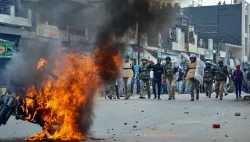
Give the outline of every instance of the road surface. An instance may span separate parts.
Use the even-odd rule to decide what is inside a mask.
[[[94,124],[91,131],[92,133],[92,137],[104,139],[106,140],[86,140],[89,141],[105,141],[138,142],[161,142],[165,141],[172,142],[214,142],[212,141],[221,142],[250,142],[250,106],[249,101],[237,100],[236,102],[234,94],[230,94],[221,101],[214,98],[210,99],[203,95],[202,94],[199,101],[190,102],[190,95],[178,95],[176,100],[172,101],[168,101],[166,96],[159,100],[148,99],[142,100],[138,99],[138,97],[134,97],[129,100],[104,100],[104,98],[97,98],[95,109],[95,115]],[[25,137],[27,137],[41,130],[39,126],[11,118],[7,125],[0,127],[0,138],[4,141],[16,138],[20,140]],[[219,129],[214,129],[212,124],[220,124],[221,128]],[[234,116],[238,111],[241,115],[239,116]]]

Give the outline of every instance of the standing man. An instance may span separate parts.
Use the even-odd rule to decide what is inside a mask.
[[[142,64],[139,69],[140,77],[140,97],[138,98],[143,99],[145,99],[144,94],[145,89],[144,88],[145,83],[146,85],[146,89],[149,100],[151,98],[150,89],[149,81],[150,79],[150,66],[147,62],[147,59],[146,58],[142,58],[141,60]]]
[[[240,65],[238,65],[237,64],[236,69],[234,72],[234,80],[236,92],[236,98],[237,100],[240,96],[241,99],[241,89],[242,83],[244,80],[243,73],[240,69]]]
[[[206,64],[206,67],[204,69],[204,84],[206,95],[207,97],[211,98],[212,89],[213,89],[214,73],[212,67],[211,69],[211,65],[212,65],[210,61],[208,61],[204,64]]]
[[[150,66],[153,70],[153,86],[152,84],[153,88],[154,98],[155,99],[157,98],[156,91],[156,86],[157,84],[158,92],[157,90],[158,94],[158,98],[160,101],[161,97],[160,99],[161,92],[161,88],[163,79],[163,74],[164,70],[162,65],[161,64],[161,59],[158,59],[157,62],[156,66],[155,64],[154,66],[152,61],[151,64],[151,66]]]
[[[123,69],[122,73],[124,86],[125,99],[129,99],[130,95],[128,95],[128,79],[133,77],[134,75],[133,70],[132,63],[129,58],[129,56],[126,56],[125,61],[123,64]]]
[[[189,61],[188,66],[184,76],[184,78],[188,78],[189,80],[190,86],[191,100],[189,101],[194,101],[194,95],[196,89],[196,100],[199,100],[199,81],[194,78],[195,76],[196,66],[197,62],[196,62],[197,60],[195,55],[191,55],[190,58],[190,63]]]
[[[178,76],[177,81],[177,89],[179,94],[182,94],[183,90],[183,78],[184,74],[181,68],[179,68]]]
[[[215,69],[215,84],[216,100],[219,96],[220,94],[220,100],[223,100],[223,96],[224,88],[225,81],[229,76],[226,66],[222,65],[224,64],[222,60],[221,59],[218,63],[219,66]]]
[[[167,86],[169,97],[168,101],[169,100],[173,100],[172,99],[174,100],[175,99],[176,85],[176,72],[174,72],[174,68],[172,64],[171,59],[170,57],[166,57],[166,62],[165,66],[164,77],[166,80]]]

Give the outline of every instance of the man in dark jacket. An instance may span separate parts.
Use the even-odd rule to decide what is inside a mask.
[[[153,82],[152,86],[153,86],[154,99],[156,99],[157,98],[156,91],[156,86],[157,84],[158,91],[158,99],[162,99],[160,97],[161,92],[161,88],[163,79],[163,75],[164,71],[163,66],[161,64],[161,59],[159,59],[158,58],[157,63],[155,66],[153,63],[151,63],[150,68],[152,68],[154,76],[153,74]]]
[[[214,72],[211,66],[212,66],[211,62],[209,61],[206,62],[206,67],[204,69],[204,86],[206,94],[207,97],[211,98],[211,95],[213,86],[214,76]]]
[[[241,97],[241,89],[242,83],[244,79],[243,73],[240,69],[240,65],[238,65],[237,64],[236,69],[234,72],[234,80],[236,92],[236,97],[238,100],[238,97]]]
[[[214,71],[215,71],[215,84],[216,100],[219,96],[220,94],[220,100],[223,100],[224,84],[226,83],[225,81],[229,76],[226,66],[224,66],[223,60],[220,60],[218,63],[218,67],[216,67]]]

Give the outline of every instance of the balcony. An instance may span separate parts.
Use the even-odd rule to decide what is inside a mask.
[[[31,10],[28,10],[28,14],[27,18],[21,17],[17,17],[16,14],[15,10],[15,6],[0,4],[0,24],[16,26],[21,27],[30,27],[32,26],[32,22],[31,20],[32,14]]]

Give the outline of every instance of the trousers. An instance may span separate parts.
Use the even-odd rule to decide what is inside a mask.
[[[236,97],[238,97],[238,95],[241,96],[241,91],[242,81],[235,81]]]
[[[212,92],[213,85],[212,81],[211,83],[209,82],[204,82],[204,86],[205,92],[207,96],[211,96]]]
[[[195,89],[196,91],[196,98],[199,98],[199,81],[193,78],[191,78],[189,79],[190,87],[191,99],[194,99],[195,94],[194,96]]]
[[[183,91],[183,86],[182,88],[183,84],[183,81],[181,80],[182,81],[177,81],[177,89],[179,94],[181,94]]]
[[[175,97],[176,87],[176,80],[172,79],[168,79],[167,77],[166,81],[168,90],[169,98],[174,98]]]
[[[153,80],[153,84],[152,84],[154,96],[156,98],[157,97],[156,90],[156,84],[157,86],[158,98],[160,98],[161,93],[161,89],[162,83],[161,85],[161,80]]]
[[[129,97],[128,92],[128,77],[123,77],[124,88],[125,98],[128,98]]]
[[[150,89],[149,80],[147,80],[149,79],[145,80],[144,79],[140,81],[140,97],[143,97],[145,93],[145,89],[149,98],[151,96],[150,93]],[[146,85],[146,88],[143,87]]]
[[[224,87],[225,81],[216,81],[215,83],[215,87],[216,97],[217,99],[220,94],[220,98],[223,98]]]

